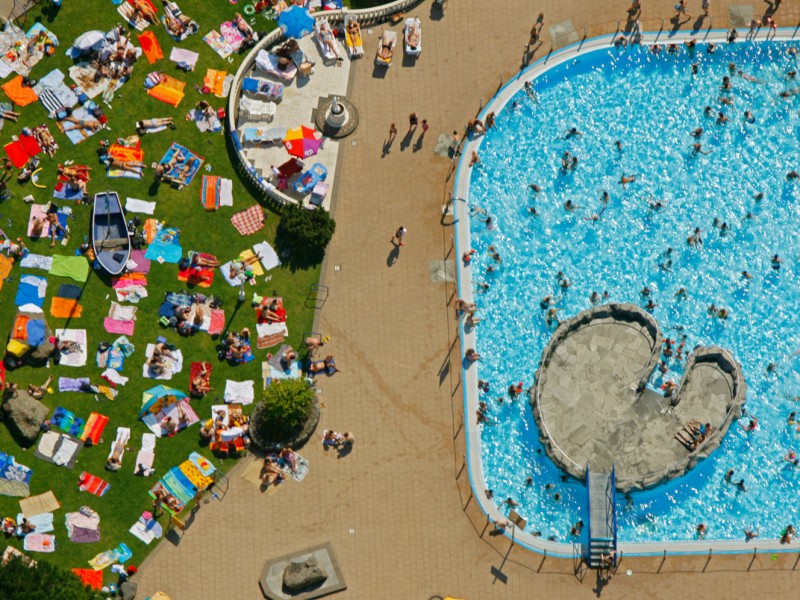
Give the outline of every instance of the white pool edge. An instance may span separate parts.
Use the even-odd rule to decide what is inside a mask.
[[[484,514],[493,521],[508,519],[485,494],[486,489],[481,456],[480,431],[474,416],[478,408],[478,361],[465,367],[462,359],[462,386],[464,398],[464,422],[467,468],[471,488],[474,496]],[[617,551],[624,556],[649,556],[701,554],[790,553],[800,550],[789,545],[781,545],[779,540],[757,539],[752,541],[714,540],[642,542],[620,542]],[[471,140],[465,139],[456,172],[453,194],[455,256],[458,297],[468,302],[474,301],[470,266],[466,266],[462,260],[462,247],[471,249],[468,203],[459,199],[468,200],[471,170],[469,163],[472,152],[479,149],[483,136]],[[483,121],[489,112],[499,113],[512,97],[522,89],[525,82],[541,75],[550,69],[591,51],[610,48],[619,32],[581,41],[549,54],[521,71],[507,82],[502,87],[481,111],[479,116]],[[520,530],[515,526],[504,531],[504,535],[523,547],[538,553],[561,558],[574,558],[577,544],[548,541]],[[692,39],[698,39],[698,43],[727,43],[727,30],[713,30],[705,32],[671,34],[663,32],[642,34],[642,46],[658,43],[680,43]],[[462,357],[467,348],[475,348],[476,328],[466,333],[462,319],[458,324]],[[770,41],[792,41],[795,28],[780,29]],[[763,34],[761,38],[749,43],[740,37],[736,44],[755,43],[766,40]]]

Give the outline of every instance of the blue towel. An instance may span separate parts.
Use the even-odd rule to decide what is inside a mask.
[[[69,186],[65,184],[61,188],[60,190],[54,188],[53,196],[58,199],[67,200],[74,200],[83,199],[84,195],[83,191],[79,189],[71,190]]]
[[[29,278],[33,278],[37,281],[44,281],[46,285],[47,279],[34,276],[25,276],[19,285],[15,303],[18,306],[22,306],[29,303],[35,305],[40,308],[44,305],[45,296],[39,296],[38,286],[31,283],[27,283],[25,280]]]
[[[41,345],[45,339],[45,326],[43,321],[39,320],[32,320],[34,319],[28,321],[27,328],[27,336],[29,345],[33,347]]]
[[[81,287],[76,285],[70,284],[62,284],[59,288],[57,295],[57,297],[61,298],[70,299],[80,299],[82,291]]]

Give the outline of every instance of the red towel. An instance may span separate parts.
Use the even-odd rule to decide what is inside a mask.
[[[101,590],[103,583],[103,571],[101,570],[96,571],[92,569],[85,569],[73,568],[72,571],[81,581],[86,586],[88,586],[95,590]]]
[[[210,385],[211,374],[212,372],[212,367],[211,363],[206,363],[195,362],[191,363],[189,379],[189,388],[193,395],[200,395],[198,394],[194,394],[193,385],[194,378],[199,374],[204,365],[208,373],[207,378],[207,384]]]
[[[95,412],[92,412],[85,425],[81,439],[84,443],[87,439],[91,439],[94,445],[98,444],[109,419],[108,417]]]
[[[4,146],[5,151],[9,158],[17,168],[22,168],[30,158],[41,152],[41,148],[35,138],[28,136],[20,136],[19,140],[10,143]]]
[[[164,58],[162,50],[156,37],[150,30],[137,36],[141,47],[149,63],[152,64],[159,60]]]
[[[225,324],[225,312],[221,309],[212,309],[211,314],[211,320],[208,332],[211,335],[215,335],[219,334],[223,331]]]
[[[85,471],[80,475],[79,482],[79,489],[90,493],[99,497],[102,497],[107,492],[111,485],[100,478]]]

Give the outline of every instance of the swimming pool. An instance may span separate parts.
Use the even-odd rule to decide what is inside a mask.
[[[795,331],[800,294],[792,285],[797,276],[800,242],[792,233],[799,216],[797,184],[785,176],[800,167],[800,105],[796,98],[779,98],[780,92],[799,86],[784,75],[797,67],[784,42],[727,45],[708,55],[703,44],[691,56],[684,47],[677,56],[641,48],[596,50],[550,69],[534,81],[538,103],[519,91],[497,115],[497,124],[480,143],[481,164],[471,171],[467,203],[492,215],[491,229],[479,213],[471,218],[472,280],[489,284],[488,292],[474,291],[481,321],[476,334],[480,378],[490,381],[490,391],[479,396],[490,405],[491,424],[480,427],[481,458],[486,487],[492,489],[496,504],[509,496],[521,505],[516,510],[529,520],[525,531],[567,543],[571,525],[585,516],[586,491],[580,482],[560,479],[560,472],[544,453],[527,399],[510,402],[505,388],[521,380],[529,387],[550,332],[539,304],[546,295],[563,296],[556,305],[563,319],[589,307],[591,293],[608,291],[610,300],[645,304],[640,292],[647,285],[657,306],[651,311],[672,339],[686,334],[686,347],[715,344],[730,350],[742,364],[748,384],[748,410],[760,419],[760,429],[749,435],[735,424],[716,453],[682,478],[649,491],[633,494],[631,506],[622,498],[618,511],[620,542],[694,540],[696,523],[705,522],[710,540],[744,540],[743,528],[757,527],[762,538],[774,538],[800,515],[793,501],[800,487],[800,473],[782,458],[792,448],[800,450],[797,428],[787,424],[787,414],[800,408],[792,399],[800,394],[800,336]],[[746,493],[722,482],[729,468],[746,481]],[[566,150],[579,159],[578,168],[563,175],[560,160]],[[703,248],[691,249],[686,241],[696,226],[702,228]],[[726,114],[730,121],[720,126],[703,112],[706,106]],[[730,92],[719,89],[732,61],[737,67]],[[708,317],[710,304],[731,311],[727,320]],[[691,153],[695,128],[703,127],[701,154]],[[555,277],[561,270],[573,283],[563,294]],[[636,181],[624,187],[618,183],[622,175],[636,175]],[[729,227],[724,236],[712,225],[715,218]],[[770,259],[776,252],[784,262],[774,271]],[[503,260],[497,264],[489,255],[492,244]],[[670,247],[674,249],[670,269],[663,254]],[[561,140],[572,126],[582,135]],[[755,123],[743,121],[747,108],[754,112]],[[681,367],[672,363],[670,377],[679,378]],[[579,207],[571,213],[563,208],[567,199]],[[683,300],[674,295],[684,286],[689,296]],[[733,105],[720,104],[721,95],[732,97]],[[607,205],[600,198],[604,189],[611,195]],[[530,182],[542,187],[538,194],[529,189]],[[650,206],[660,200],[665,206],[658,211]]]

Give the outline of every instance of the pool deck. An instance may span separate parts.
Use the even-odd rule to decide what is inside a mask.
[[[174,599],[262,598],[257,581],[266,560],[330,541],[349,587],[333,598],[426,600],[435,594],[470,600],[489,598],[678,598],[700,589],[706,597],[793,597],[796,592],[797,543],[791,554],[684,557],[622,558],[619,573],[605,584],[592,573],[576,572],[574,561],[552,559],[516,546],[505,535],[495,535],[471,493],[465,461],[461,351],[453,317],[454,285],[430,280],[432,261],[452,260],[451,227],[441,227],[440,214],[452,181],[450,162],[431,153],[438,136],[462,127],[519,66],[530,28],[540,10],[546,14],[545,43],[534,56],[541,59],[549,48],[548,25],[570,20],[579,31],[586,25],[589,37],[612,32],[630,4],[627,0],[523,3],[518,0],[498,0],[490,6],[451,1],[442,20],[429,19],[430,2],[411,12],[423,20],[423,51],[414,68],[397,62],[383,78],[374,78],[372,64],[378,28],[365,36],[365,59],[355,64],[352,98],[361,111],[362,127],[342,145],[339,188],[332,208],[338,226],[324,266],[323,282],[331,287],[330,297],[321,311],[317,330],[333,336],[330,346],[344,372],[322,382],[323,426],[352,431],[358,440],[351,455],[340,459],[313,442],[301,451],[310,463],[310,474],[301,484],[291,481],[266,493],[239,476],[247,465],[236,466],[225,500],[204,504],[177,546],[166,541],[146,560],[137,578],[141,598],[162,588]],[[412,110],[432,124],[421,151],[399,148]],[[675,1],[645,1],[642,29],[657,30],[663,16],[668,29]],[[800,12],[800,2],[784,0],[775,16],[780,25],[796,25]],[[715,27],[727,27],[728,7],[745,3],[712,0]],[[381,148],[393,120],[401,131],[390,154],[383,158]],[[406,245],[396,254],[388,239],[400,224],[407,226]],[[749,4],[759,16],[769,4]],[[692,1],[689,10],[696,15],[700,1]]]

